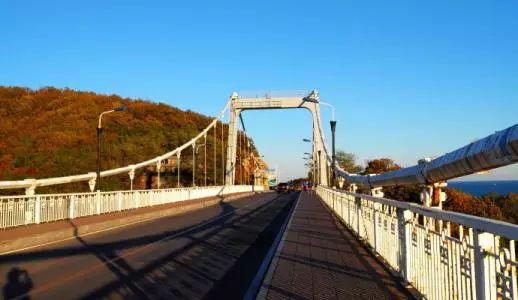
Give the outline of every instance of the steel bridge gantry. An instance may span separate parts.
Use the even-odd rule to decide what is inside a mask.
[[[314,89],[309,95],[298,97],[270,97],[266,94],[264,97],[250,98],[241,98],[235,91],[230,98],[230,117],[228,134],[227,157],[226,162],[225,185],[234,185],[235,181],[236,156],[238,128],[237,127],[240,114],[246,110],[284,109],[293,109],[300,108],[309,110],[312,116],[313,129],[312,150],[313,161],[316,166],[315,170],[318,183],[327,186],[328,184],[328,166],[321,124],[319,104],[319,93]]]

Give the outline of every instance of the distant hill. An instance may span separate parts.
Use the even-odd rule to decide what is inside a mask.
[[[20,87],[0,87],[0,180],[6,180],[63,176],[96,171],[96,127],[99,113],[123,104],[128,106],[129,110],[108,115],[103,118],[104,142],[103,170],[139,162],[167,152],[188,141],[202,130],[211,122],[212,118],[190,111],[186,111],[161,103],[155,103],[138,99],[123,98],[116,95],[103,95],[94,93],[48,87],[36,90]],[[221,127],[218,125],[217,141],[213,141],[213,131],[209,132],[208,160],[209,170],[213,170],[213,145],[217,146],[218,174],[221,174]],[[190,149],[182,152],[182,182],[187,185],[191,180],[192,158]],[[118,180],[107,180],[107,185],[116,188]],[[127,177],[120,177],[120,181],[127,182]],[[225,141],[227,132],[225,127]]]

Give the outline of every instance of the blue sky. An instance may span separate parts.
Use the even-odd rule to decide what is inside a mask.
[[[218,113],[232,91],[285,91],[318,89],[323,100],[336,105],[338,125],[337,147],[356,154],[360,162],[377,157],[389,157],[406,166],[425,156],[436,156],[516,123],[518,108],[518,2],[514,1],[470,1],[308,1],[205,1],[3,1],[0,5],[0,84],[32,87],[55,86],[154,100],[211,115]],[[304,175],[302,154],[310,148],[300,140],[311,135],[311,126],[308,112],[293,110],[289,111],[244,112],[247,128],[270,165],[279,165],[283,179]],[[471,179],[518,179],[518,167],[507,167]],[[323,108],[326,123],[329,119],[329,111]]]

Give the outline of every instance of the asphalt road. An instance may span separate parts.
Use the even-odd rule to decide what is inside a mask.
[[[63,242],[0,256],[0,284],[3,288],[2,293],[4,299],[16,294],[20,299],[90,299],[241,299],[245,293],[296,198],[298,193],[284,194],[266,193],[208,207],[180,215],[155,220],[105,232],[81,237]]]

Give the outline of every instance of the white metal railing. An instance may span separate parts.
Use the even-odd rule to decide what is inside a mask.
[[[415,204],[348,192],[319,186],[316,191],[331,210],[361,239],[385,260],[387,264],[428,299],[518,299],[517,278],[518,265],[516,243],[518,239],[518,225],[452,212],[444,211]]]
[[[41,223],[94,215],[98,215],[132,209],[189,200],[243,192],[262,191],[263,186],[236,185],[234,186],[216,186],[151,190],[118,191],[106,192],[52,194],[25,196],[12,196],[0,197],[0,229],[24,225]]]

